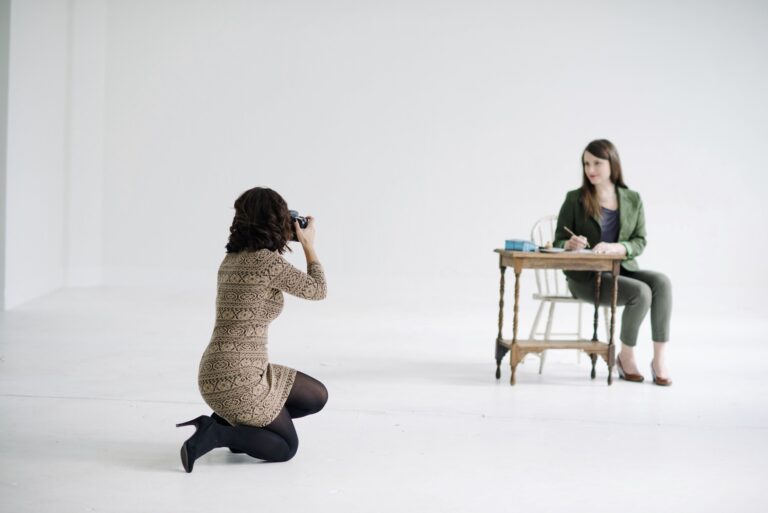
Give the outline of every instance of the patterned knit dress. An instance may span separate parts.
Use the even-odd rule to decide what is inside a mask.
[[[202,357],[199,368],[198,385],[203,399],[218,414],[232,424],[262,427],[273,421],[282,409],[290,392],[296,373],[294,369],[280,365],[269,363],[267,348],[268,324],[279,315],[283,306],[283,291],[301,298],[319,300],[326,296],[326,284],[322,266],[318,263],[309,264],[307,273],[300,271],[276,252],[263,249],[256,251],[243,251],[226,255],[219,269],[216,306],[216,320],[211,340]]]

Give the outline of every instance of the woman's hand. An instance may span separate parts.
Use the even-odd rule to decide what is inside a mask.
[[[314,243],[316,231],[315,230],[315,220],[312,216],[307,216],[307,227],[303,229],[300,227],[298,221],[294,221],[297,239],[302,245],[304,250],[305,256],[308,264],[320,262],[314,249]]]
[[[580,250],[586,248],[588,242],[586,237],[573,235],[565,244],[565,249],[571,251],[575,251]]]
[[[294,225],[296,233],[297,239],[305,249],[310,249],[314,247],[314,243],[316,231],[315,226],[315,221],[313,217],[307,215],[307,227],[303,229],[300,226],[298,220],[294,221]]]
[[[607,254],[616,254],[626,256],[626,248],[623,244],[617,243],[612,243],[600,242],[593,249],[594,253]]]

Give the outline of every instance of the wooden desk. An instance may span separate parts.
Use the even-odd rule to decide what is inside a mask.
[[[510,384],[515,385],[515,372],[517,364],[529,353],[539,353],[548,349],[579,349],[589,354],[592,362],[591,378],[595,379],[595,366],[598,356],[602,357],[608,365],[608,385],[612,385],[612,372],[615,360],[614,336],[618,281],[620,270],[620,264],[624,257],[620,255],[614,255],[572,252],[550,253],[507,251],[496,248],[495,252],[499,254],[500,280],[500,292],[498,330],[496,341],[496,379],[500,379],[501,375],[500,367],[502,358],[509,350],[511,374]],[[518,340],[519,277],[524,268],[537,269],[555,269],[579,271],[596,271],[596,279],[595,307],[592,339],[546,341],[542,340]],[[601,275],[603,271],[611,272],[613,281],[611,304],[610,339],[607,343],[598,341],[597,332],[601,282]],[[506,267],[513,267],[515,275],[513,330],[513,337],[510,341],[502,338],[505,279]]]

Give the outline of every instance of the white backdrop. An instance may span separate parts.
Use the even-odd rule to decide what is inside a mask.
[[[330,277],[330,304],[453,315],[469,309],[492,310],[497,300],[498,274],[493,249],[511,237],[526,237],[535,219],[557,211],[567,191],[580,185],[580,152],[591,138],[610,138],[620,150],[627,183],[642,194],[646,208],[649,243],[640,265],[667,272],[673,278],[678,311],[735,309],[744,303],[716,299],[747,293],[754,311],[764,310],[768,276],[761,266],[768,244],[759,229],[766,225],[764,145],[768,137],[768,30],[768,9],[764,2],[634,2],[374,1],[274,2],[230,1],[77,1],[74,6],[90,5],[91,23],[103,23],[103,34],[90,26],[91,38],[104,44],[103,59],[92,64],[104,74],[103,122],[85,123],[92,130],[103,130],[103,145],[74,140],[74,150],[89,148],[104,160],[101,177],[69,175],[102,201],[98,230],[105,284],[212,287],[227,235],[235,196],[254,185],[269,186],[282,193],[292,207],[318,218],[318,251]],[[76,92],[94,85],[93,77],[82,70],[70,87]],[[68,247],[84,245],[86,236],[73,234]]]

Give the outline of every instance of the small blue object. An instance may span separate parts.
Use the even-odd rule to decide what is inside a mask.
[[[536,244],[531,241],[515,239],[510,240],[505,240],[505,250],[513,251],[534,252],[538,250]]]

